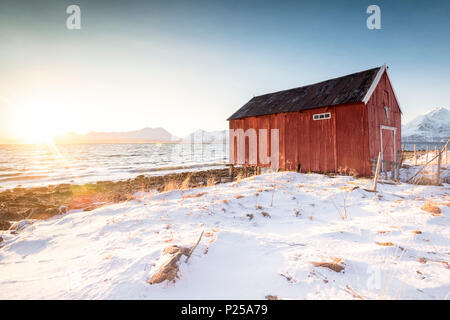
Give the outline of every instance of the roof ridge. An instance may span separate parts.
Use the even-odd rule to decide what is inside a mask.
[[[313,83],[304,85],[299,87],[295,87],[288,89],[276,91],[268,93],[255,96],[254,97],[254,98],[261,97],[267,95],[275,94],[283,92],[292,90],[299,89],[306,87],[312,86],[324,83],[329,81],[336,80],[347,77],[355,75],[362,73],[376,70],[381,68],[384,66],[381,66],[377,67],[361,71],[352,73],[342,76],[325,80],[318,82]]]
[[[362,101],[366,104],[367,104],[370,98],[378,85],[379,81],[380,81],[382,76],[387,69],[387,65],[385,64],[382,66],[381,66],[376,76],[367,92]]]
[[[371,92],[368,96],[369,91],[373,92],[374,88],[379,81],[380,77],[386,70],[386,65],[365,70],[326,80],[319,82],[285,90],[282,90],[253,97],[244,105],[229,117],[227,120],[238,119],[248,117],[299,111],[327,106],[361,102],[368,97],[370,98]]]

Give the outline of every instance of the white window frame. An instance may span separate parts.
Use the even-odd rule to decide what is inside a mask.
[[[329,112],[326,113],[314,114],[313,115],[313,120],[324,120],[331,119],[331,113]],[[321,117],[322,116],[324,117]]]

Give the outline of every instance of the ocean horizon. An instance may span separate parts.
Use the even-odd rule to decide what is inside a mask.
[[[121,143],[107,144],[85,143],[83,144],[61,144],[56,145],[34,144],[6,144],[0,145],[0,190],[21,187],[34,187],[60,184],[65,183],[76,184],[91,183],[99,181],[113,181],[130,179],[140,175],[162,175],[175,172],[222,168],[228,160],[228,145],[221,143],[198,144],[184,143]]]

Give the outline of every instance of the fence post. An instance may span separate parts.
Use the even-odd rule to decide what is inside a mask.
[[[441,157],[442,153],[440,151],[438,155],[437,169],[436,184],[439,185],[440,185],[440,171],[441,161]]]
[[[445,164],[448,164],[448,159],[447,150],[448,146],[446,145],[444,149],[445,149]]]
[[[416,167],[417,165],[417,161],[416,148],[416,144],[414,144],[414,162]]]
[[[425,163],[428,163],[428,157],[429,147],[427,144],[426,149],[426,159]]]
[[[400,169],[402,162],[402,154],[399,149],[397,152],[397,156],[396,160],[397,160],[395,168],[396,170],[396,177],[395,179],[398,183],[399,181],[399,177]]]
[[[391,180],[395,180],[396,164],[396,162],[392,161],[391,163],[390,161],[391,169]]]

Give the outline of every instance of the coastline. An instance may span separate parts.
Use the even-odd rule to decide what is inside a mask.
[[[209,186],[219,183],[229,182],[237,177],[246,175],[243,167],[235,167],[233,171],[233,177],[229,177],[229,169],[213,169],[201,171],[188,171],[157,176],[148,176],[140,175],[135,178],[116,181],[99,181],[95,183],[78,184],[62,184],[39,187],[21,188],[8,189],[0,193],[0,230],[7,230],[14,229],[14,222],[29,219],[42,220],[77,209],[85,211],[90,211],[109,204],[132,200],[135,193],[141,191],[147,192],[153,190],[160,192],[169,191],[176,189],[195,188]],[[247,170],[247,175],[254,175],[253,169]]]
[[[160,175],[141,175],[123,180],[110,180],[79,184],[62,183],[55,185],[32,187],[22,187],[0,190],[0,230],[15,230],[20,227],[20,221],[31,219],[36,220],[42,220],[74,210],[90,211],[106,205],[127,201],[134,199],[134,194],[140,191],[147,192],[154,190],[158,192],[165,192],[178,189],[199,188],[232,181],[237,177],[251,176],[255,174],[254,168],[249,168],[246,172],[243,167],[235,167],[233,171],[233,177],[229,177],[229,168],[176,172]],[[403,151],[403,160],[411,161],[414,156],[414,151]],[[421,158],[426,152],[419,150],[415,153]]]
[[[136,192],[132,200],[104,206],[91,211],[74,210],[47,220],[23,221],[18,229],[1,233],[0,298],[9,299],[272,299],[422,299],[444,299],[448,296],[449,208],[448,186],[443,187],[406,184],[379,184],[377,194],[366,191],[372,184],[372,180],[350,176],[287,172],[273,172],[199,188],[155,193]],[[189,261],[182,252],[178,261],[170,260],[177,249],[193,248]],[[173,278],[160,277],[168,261],[174,261]]]

